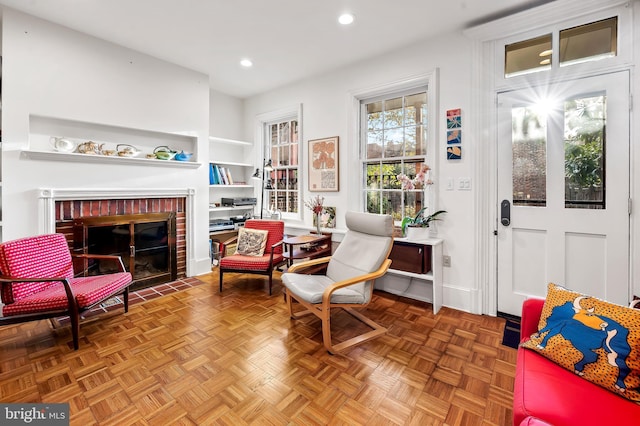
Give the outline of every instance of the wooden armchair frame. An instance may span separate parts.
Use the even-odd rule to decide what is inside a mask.
[[[304,316],[312,314],[319,318],[322,323],[323,343],[329,353],[335,354],[350,347],[372,339],[386,333],[387,329],[353,309],[354,307],[363,308],[369,304],[373,295],[373,281],[370,286],[370,296],[367,302],[359,304],[349,303],[332,303],[331,298],[333,293],[339,289],[364,281],[372,281],[384,275],[391,265],[391,261],[388,257],[391,250],[391,244],[385,260],[377,270],[367,274],[356,276],[346,280],[335,282],[326,288],[322,296],[322,302],[318,304],[308,302],[297,296],[286,287],[284,295],[291,319],[299,319]],[[369,326],[372,330],[349,339],[343,342],[333,345],[331,334],[331,308],[341,308],[350,315]],[[315,270],[322,265],[326,265],[331,260],[330,256],[294,264],[287,271],[293,273],[302,273]],[[307,309],[294,313],[293,305],[294,300]]]
[[[283,247],[284,224],[282,223],[282,235],[279,236],[280,240],[269,246],[269,260],[265,268],[256,268],[255,265],[251,266],[250,260],[258,260],[251,256],[244,256],[240,255],[248,261],[246,266],[228,266],[224,264],[223,259],[225,258],[226,246],[231,244],[237,241],[238,237],[237,235],[219,244],[222,255],[218,268],[219,270],[219,291],[222,292],[223,288],[223,273],[230,272],[252,274],[267,275],[269,280],[268,284],[269,288],[269,295],[272,295],[273,277],[273,271],[278,267],[286,264],[286,259],[282,256],[282,249],[276,253],[278,247]],[[262,220],[253,219],[254,222],[259,224]],[[252,229],[266,229],[263,227],[252,227]],[[263,222],[280,222],[282,221],[274,221],[266,220]],[[273,258],[275,254],[277,257]]]
[[[80,314],[109,299],[117,295],[122,294],[125,313],[128,312],[129,304],[129,284],[122,290],[116,291],[104,297],[90,305],[80,308],[78,304],[71,284],[68,278],[64,277],[28,278],[16,278],[8,276],[0,275],[0,286],[13,283],[42,282],[60,282],[64,287],[65,293],[67,298],[68,304],[66,309],[53,309],[49,311],[30,313],[0,317],[0,325],[5,325],[44,319],[50,319],[68,315],[70,318],[74,350],[79,349],[79,332]],[[87,272],[86,264],[89,259],[110,260],[118,261],[118,272],[127,272],[120,256],[110,255],[72,254],[71,258],[80,258],[84,259],[85,266],[83,274],[86,278]]]

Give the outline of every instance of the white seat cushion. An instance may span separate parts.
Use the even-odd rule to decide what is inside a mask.
[[[283,273],[282,280],[287,289],[303,300],[313,304],[322,303],[322,296],[326,288],[335,282],[328,277],[323,275],[310,275],[291,273]],[[365,298],[361,292],[361,286],[355,286],[355,289],[350,286],[336,291],[332,294],[331,303],[351,303],[360,304],[365,303]]]

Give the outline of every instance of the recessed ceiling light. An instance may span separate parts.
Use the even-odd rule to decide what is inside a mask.
[[[345,13],[345,14],[340,15],[338,19],[338,22],[343,25],[348,25],[352,23],[353,23],[354,19],[354,15],[353,15],[349,13]]]
[[[248,59],[242,59],[240,62],[241,66],[245,67],[246,68],[252,67],[253,65],[252,61]]]

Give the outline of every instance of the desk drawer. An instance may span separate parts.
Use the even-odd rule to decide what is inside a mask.
[[[427,245],[404,242],[395,241],[389,258],[392,260],[391,268],[397,270],[421,274],[425,274],[431,271],[431,246]]]

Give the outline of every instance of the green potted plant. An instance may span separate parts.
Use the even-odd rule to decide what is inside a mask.
[[[408,216],[409,217],[404,217],[401,223],[401,227],[403,235],[407,235],[407,227],[418,228],[428,228],[431,222],[438,220],[442,220],[438,217],[442,214],[447,213],[445,210],[439,210],[429,215],[424,215],[428,207],[422,207],[414,217]]]

